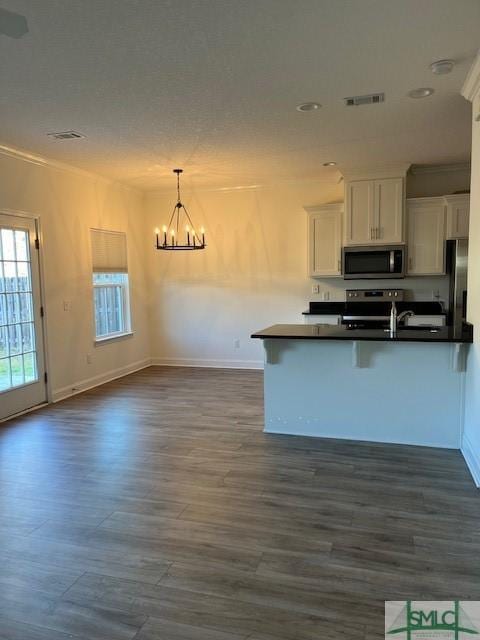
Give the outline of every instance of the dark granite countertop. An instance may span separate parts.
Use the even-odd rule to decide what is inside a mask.
[[[396,336],[391,338],[388,331],[381,329],[349,329],[344,325],[334,326],[318,324],[314,325],[296,324],[278,324],[252,334],[251,338],[270,339],[290,339],[372,341],[399,342],[428,342],[451,343],[473,343],[473,326],[466,324],[462,336],[454,336],[453,327],[440,327],[434,330],[425,328],[421,329],[417,327],[399,329]]]

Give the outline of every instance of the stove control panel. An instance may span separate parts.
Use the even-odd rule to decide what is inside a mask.
[[[346,301],[365,302],[382,302],[394,300],[397,301],[404,301],[404,289],[359,289],[357,290],[346,290]]]

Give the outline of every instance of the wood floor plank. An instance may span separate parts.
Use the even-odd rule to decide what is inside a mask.
[[[349,624],[345,621],[339,624],[326,618],[285,609],[187,590],[167,587],[146,585],[122,580],[84,574],[63,597],[82,606],[88,606],[89,603],[98,602],[105,606],[130,612],[133,607],[147,615],[194,626],[206,627],[229,633],[238,633],[246,635],[257,632],[274,632],[281,638],[294,635],[300,640],[316,640],[321,632],[323,637],[338,638],[359,638],[364,636],[364,628]]]
[[[384,635],[384,599],[480,599],[480,499],[459,452],[432,448],[264,434],[262,372],[252,371],[152,367],[3,424],[0,428],[0,564],[0,640],[265,640],[376,640]]]
[[[80,636],[59,632],[43,627],[39,627],[28,624],[17,622],[6,617],[0,616],[0,640],[89,640],[84,636]]]
[[[174,622],[153,617],[149,617],[136,636],[134,640],[247,640],[247,636],[217,631],[211,628],[200,627]]]

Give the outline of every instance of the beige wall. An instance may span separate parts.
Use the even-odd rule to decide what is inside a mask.
[[[214,364],[218,362],[244,365],[261,364],[263,358],[261,344],[249,338],[252,332],[274,323],[299,322],[299,316],[310,296],[310,282],[306,275],[306,216],[303,205],[339,201],[342,197],[342,186],[336,181],[319,185],[310,183],[282,184],[251,190],[211,191],[196,191],[184,194],[184,201],[198,226],[204,224],[207,230],[208,248],[204,251],[171,255],[166,252],[150,252],[149,257],[152,297],[152,313],[153,357],[194,363],[197,359]],[[145,201],[149,232],[166,221],[174,200],[174,192],[146,194]],[[240,341],[240,348],[235,348],[235,339]]]
[[[55,398],[71,393],[71,387],[83,388],[133,367],[148,358],[150,349],[147,316],[147,296],[144,264],[145,242],[142,226],[142,197],[139,192],[80,172],[32,162],[0,153],[0,209],[12,213],[19,211],[40,217],[43,240],[42,254],[44,270],[45,304],[47,314],[49,370],[51,387]],[[132,296],[131,300],[134,337],[94,347],[90,242],[89,231],[91,227],[127,231],[128,253]],[[64,311],[64,301],[70,302],[70,311]],[[87,364],[87,354],[91,355],[92,364]]]

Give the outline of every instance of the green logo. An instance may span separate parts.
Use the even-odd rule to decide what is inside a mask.
[[[389,635],[398,634],[405,634],[406,640],[413,640],[417,635],[424,640],[436,638],[450,638],[454,640],[459,640],[462,634],[478,635],[479,631],[457,599],[449,602],[421,602],[407,601],[385,633]]]

